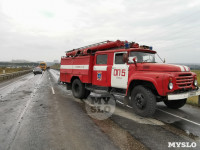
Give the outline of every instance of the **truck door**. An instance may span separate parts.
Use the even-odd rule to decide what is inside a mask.
[[[108,56],[107,54],[97,54],[95,60],[96,62],[94,63],[93,70],[93,74],[92,81],[93,85],[104,86],[105,88],[108,84],[107,79],[107,66],[108,68],[107,64]]]
[[[127,65],[127,64],[123,62],[123,54],[128,52],[116,52],[115,54],[114,52],[113,67],[112,65],[111,80],[111,86],[117,88],[121,88],[125,89],[127,88],[128,80],[128,75],[129,65]]]

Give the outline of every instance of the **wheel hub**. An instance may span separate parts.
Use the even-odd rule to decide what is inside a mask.
[[[135,99],[136,105],[139,109],[143,109],[145,105],[145,100],[143,94],[139,93],[135,96]]]

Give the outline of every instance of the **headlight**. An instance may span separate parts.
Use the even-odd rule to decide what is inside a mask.
[[[171,90],[173,89],[173,83],[170,82],[168,85],[168,89]]]
[[[197,86],[198,84],[197,80],[195,78],[194,82],[194,86]]]

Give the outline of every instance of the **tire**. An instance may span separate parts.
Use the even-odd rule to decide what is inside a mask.
[[[85,89],[84,85],[79,79],[75,79],[72,84],[72,92],[74,97],[76,98],[83,99],[85,95]]]
[[[188,99],[183,99],[179,100],[175,100],[169,101],[164,101],[165,105],[169,108],[174,109],[178,109],[182,107],[186,104],[186,100]]]
[[[131,95],[131,101],[133,109],[134,112],[139,115],[143,117],[148,117],[152,116],[155,112],[156,108],[156,97],[152,92],[151,90],[145,87],[138,85],[140,86],[137,86],[132,90]]]

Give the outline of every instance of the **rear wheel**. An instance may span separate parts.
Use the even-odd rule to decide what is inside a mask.
[[[186,104],[186,100],[188,99],[180,99],[182,100],[178,100],[164,101],[164,102],[166,106],[173,109],[177,109],[182,107]]]
[[[85,94],[85,89],[84,85],[79,79],[75,79],[72,84],[72,92],[74,97],[77,98],[81,99],[84,98]]]
[[[150,89],[146,88],[142,86],[137,86],[132,90],[131,95],[131,99],[133,110],[135,113],[141,116],[146,117],[152,116],[155,112],[156,108],[156,98],[155,96]]]

